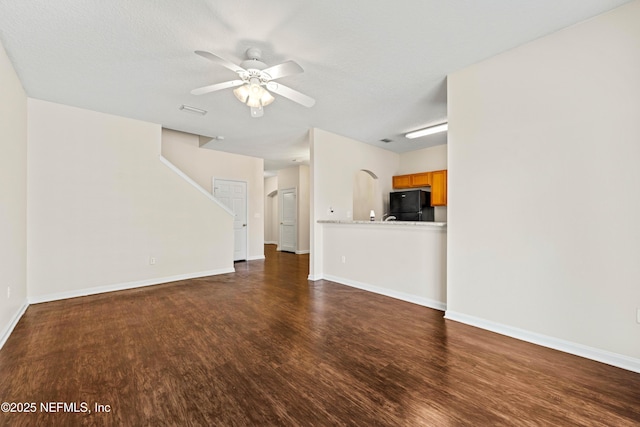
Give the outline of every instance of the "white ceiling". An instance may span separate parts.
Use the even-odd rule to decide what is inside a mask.
[[[289,0],[180,0],[1,0],[0,5],[0,37],[29,97],[36,98],[161,124],[165,127],[210,137],[223,135],[224,141],[211,141],[207,147],[264,158],[266,170],[293,166],[292,159],[308,159],[307,130],[314,126],[399,153],[446,143],[446,133],[409,141],[402,134],[447,119],[446,75],[451,72],[628,2],[628,0],[398,0],[333,0],[311,1]],[[318,100],[310,110],[278,95],[261,118],[250,118],[249,108],[237,101],[230,89],[199,96],[190,95],[192,89],[236,78],[236,74],[193,53],[203,49],[240,64],[248,47],[259,47],[268,66],[294,59],[306,72],[278,81]],[[178,110],[182,103],[209,111],[202,117]],[[383,138],[393,139],[391,143],[379,142]]]

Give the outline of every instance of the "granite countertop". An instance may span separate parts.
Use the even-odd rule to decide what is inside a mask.
[[[447,223],[445,222],[421,221],[422,222],[406,221],[382,221],[378,220],[376,221],[356,220],[318,220],[317,222],[321,224],[346,224],[350,225],[357,224],[371,225],[382,226],[404,226],[437,227],[446,227]]]

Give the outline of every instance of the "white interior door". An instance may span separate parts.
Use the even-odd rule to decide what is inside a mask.
[[[232,211],[234,215],[234,261],[247,260],[247,183],[242,181],[238,181],[214,179],[213,183],[214,189],[214,197],[220,201]]]
[[[296,188],[291,189],[285,189],[280,192],[280,229],[279,248],[281,251],[296,252],[297,248],[297,199]]]

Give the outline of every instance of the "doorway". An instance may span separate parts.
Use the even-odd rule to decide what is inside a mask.
[[[265,232],[264,243],[278,245],[279,239],[279,226],[278,203],[278,191],[274,190],[266,196],[264,228]]]
[[[374,211],[375,215],[381,218],[383,214],[381,205],[378,201],[379,197],[378,190],[378,178],[373,172],[363,169],[355,173],[353,185],[353,220],[369,220],[371,211]]]
[[[214,197],[230,209],[234,215],[234,221],[233,225],[234,231],[234,261],[247,260],[247,241],[248,237],[247,224],[247,182],[243,181],[225,180],[213,178]]]

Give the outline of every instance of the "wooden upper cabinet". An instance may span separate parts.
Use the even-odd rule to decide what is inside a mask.
[[[403,175],[399,176],[393,176],[392,181],[393,188],[397,189],[404,188],[411,188],[411,175]]]
[[[431,206],[446,206],[447,202],[447,170],[441,170],[439,171],[425,172],[405,175],[393,176],[392,183],[394,189],[404,189],[426,187],[431,186]]]
[[[425,172],[423,173],[419,173],[410,175],[411,179],[411,186],[414,187],[423,187],[432,185],[431,172]]]
[[[442,170],[438,171],[431,172],[431,186],[432,190],[431,199],[431,206],[447,206],[447,170]]]

